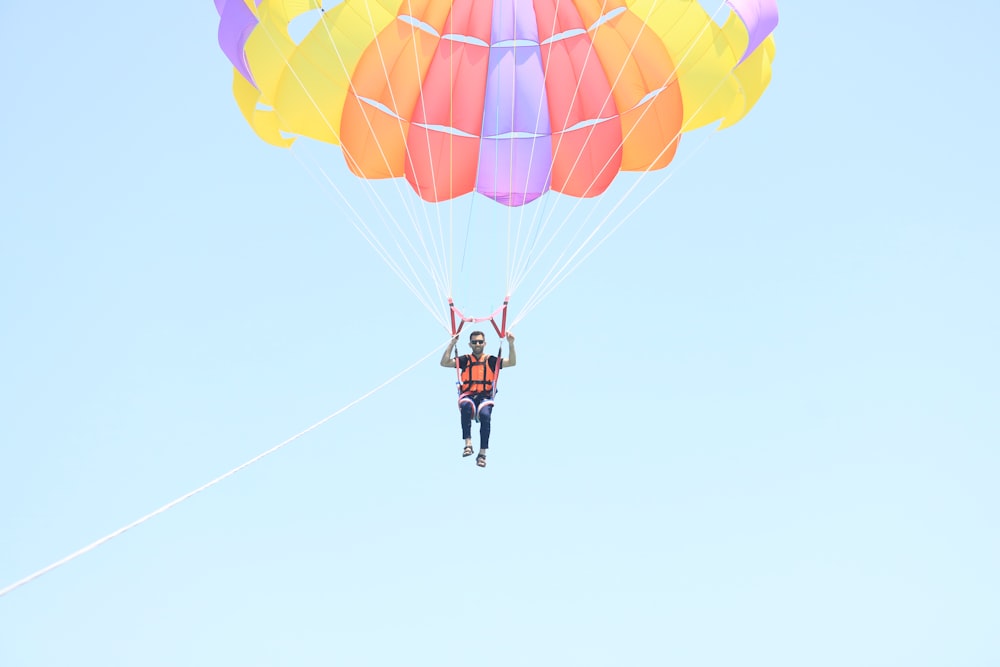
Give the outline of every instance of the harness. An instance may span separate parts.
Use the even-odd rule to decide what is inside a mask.
[[[457,383],[459,396],[458,405],[460,409],[465,404],[469,404],[472,408],[475,421],[479,422],[479,414],[482,407],[495,405],[494,400],[497,390],[498,378],[502,365],[502,345],[496,356],[496,369],[490,367],[489,361],[490,357],[484,354],[482,360],[478,360],[472,355],[467,355],[468,361],[465,369],[461,369],[460,358],[456,353],[455,364],[458,379]],[[477,403],[473,397],[485,395],[489,396]]]

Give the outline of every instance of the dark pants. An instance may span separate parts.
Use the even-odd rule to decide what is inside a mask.
[[[462,434],[463,439],[470,439],[473,418],[478,410],[478,420],[480,424],[480,449],[487,450],[491,427],[491,415],[493,404],[490,395],[484,395],[463,397],[460,401]]]

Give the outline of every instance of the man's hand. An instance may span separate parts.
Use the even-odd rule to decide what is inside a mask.
[[[506,337],[509,347],[509,357],[502,362],[503,367],[509,368],[515,366],[517,360],[515,346],[514,344],[515,338],[514,334],[510,331],[508,331]]]
[[[453,367],[455,363],[451,358],[451,354],[454,349],[459,337],[459,333],[455,333],[452,337],[443,353],[440,363],[441,367]]]

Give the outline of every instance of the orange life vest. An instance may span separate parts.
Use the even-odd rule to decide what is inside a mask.
[[[483,354],[481,360],[477,360],[475,355],[462,355],[467,360],[465,366],[460,375],[461,381],[460,394],[464,395],[485,394],[492,394],[496,378],[496,370],[489,364],[490,356]],[[500,366],[501,360],[496,357],[496,366]]]

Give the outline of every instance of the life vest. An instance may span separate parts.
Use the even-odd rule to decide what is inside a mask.
[[[467,360],[465,368],[461,369],[460,378],[461,382],[460,389],[460,395],[493,394],[497,372],[490,364],[490,356],[484,354],[481,360],[477,360],[474,355],[469,355],[463,355]],[[501,360],[496,357],[496,365],[500,366]]]

